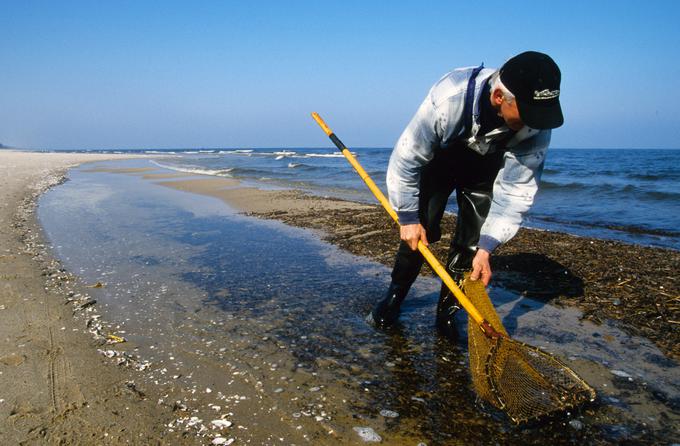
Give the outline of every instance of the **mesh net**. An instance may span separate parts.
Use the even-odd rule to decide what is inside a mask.
[[[534,347],[505,337],[494,339],[488,338],[472,318],[468,318],[468,331],[470,366],[474,388],[480,397],[507,413],[512,420],[519,423],[573,407],[595,398],[595,391],[568,367],[553,356]],[[491,302],[481,281],[471,281],[466,278],[462,285],[463,291],[484,318],[497,331],[508,336]]]

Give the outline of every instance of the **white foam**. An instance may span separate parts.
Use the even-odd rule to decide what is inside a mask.
[[[330,153],[326,154],[318,153],[309,153],[311,154],[306,154],[302,156],[311,158],[315,157],[322,158],[341,158],[345,156],[341,153]],[[356,158],[356,153],[351,152]]]
[[[179,167],[181,166],[173,166],[162,164],[152,160],[151,162],[159,167],[175,171],[200,175],[204,175],[226,177],[231,178],[230,172],[233,171],[233,168],[219,169],[220,170],[212,169],[207,169],[199,167],[193,166]]]
[[[249,149],[238,149],[234,150],[221,150],[216,153],[223,154],[229,154],[246,155],[250,156],[254,151],[255,150]]]

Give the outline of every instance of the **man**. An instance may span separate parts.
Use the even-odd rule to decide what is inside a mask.
[[[384,299],[378,303],[369,316],[377,326],[386,327],[397,321],[400,306],[421,268],[424,259],[417,249],[418,241],[426,244],[440,240],[440,223],[449,197],[455,189],[458,208],[457,225],[451,241],[446,268],[455,280],[461,280],[464,272],[472,270],[471,278],[487,285],[491,277],[490,255],[500,244],[508,241],[516,234],[524,214],[532,205],[542,171],[552,129],[562,125],[563,117],[559,101],[561,71],[549,56],[536,52],[524,52],[508,60],[499,71],[482,67],[457,69],[447,74],[435,84],[396,144],[389,161],[387,183],[390,203],[399,216],[401,243],[397,253],[390,286]],[[453,315],[459,308],[454,296],[442,285],[436,319],[438,329],[447,337],[455,338]]]

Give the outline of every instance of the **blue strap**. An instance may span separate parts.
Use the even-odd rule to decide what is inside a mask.
[[[465,97],[463,114],[464,118],[464,130],[463,135],[468,135],[472,128],[474,98],[474,94],[476,83],[475,81],[477,76],[483,68],[483,63],[478,67],[474,68],[468,81]]]

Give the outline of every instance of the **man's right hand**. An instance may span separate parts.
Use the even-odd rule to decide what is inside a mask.
[[[421,224],[412,224],[408,225],[404,225],[400,227],[400,238],[407,243],[412,250],[417,250],[418,242],[422,241],[424,245],[428,246],[428,242],[426,236],[426,232],[424,228]]]

